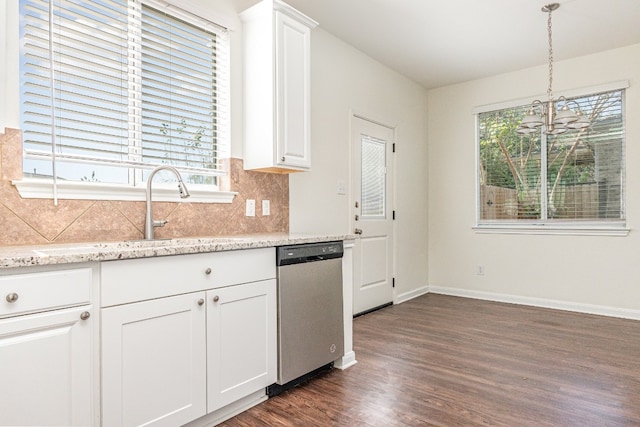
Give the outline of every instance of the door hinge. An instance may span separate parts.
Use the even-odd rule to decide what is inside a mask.
[[[392,212],[392,220],[395,220],[396,218],[396,212],[394,209]]]
[[[395,278],[392,278],[392,287],[395,288]]]
[[[396,143],[392,143],[392,152],[395,153],[396,151]]]

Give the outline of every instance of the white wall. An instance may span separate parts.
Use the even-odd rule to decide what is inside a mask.
[[[290,175],[290,229],[294,232],[352,233],[350,196],[337,194],[338,180],[349,184],[350,170],[349,150],[350,138],[350,119],[352,111],[396,127],[397,151],[395,158],[396,232],[396,295],[401,297],[427,285],[427,202],[426,91],[420,86],[377,62],[323,30],[322,23],[311,33],[311,94],[312,172]]]
[[[626,195],[627,225],[631,230],[627,237],[587,236],[477,234],[472,230],[475,220],[475,121],[472,112],[474,107],[516,99],[534,99],[546,91],[546,66],[529,69],[430,91],[428,112],[429,169],[429,282],[431,287],[441,292],[561,306],[634,317],[640,317],[640,236],[637,232],[640,222],[640,144],[640,44],[557,63],[554,68],[554,93],[558,96],[565,91],[625,80],[630,82],[626,100],[626,171],[627,191]],[[485,266],[485,276],[475,275],[477,264]]]

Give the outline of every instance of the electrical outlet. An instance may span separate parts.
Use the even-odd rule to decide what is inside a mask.
[[[270,214],[270,201],[268,200],[262,200],[262,215],[265,216],[269,216]]]
[[[479,264],[476,267],[476,275],[483,275],[485,274],[485,270],[483,265]]]
[[[247,199],[246,202],[246,216],[255,216],[255,200],[251,199]]]
[[[346,185],[345,181],[339,180],[337,184],[337,194],[340,195],[345,195],[346,193]]]

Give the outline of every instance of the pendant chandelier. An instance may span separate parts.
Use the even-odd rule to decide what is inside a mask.
[[[574,101],[569,101],[562,95],[557,101],[553,99],[552,85],[553,81],[553,58],[552,35],[552,12],[561,6],[557,3],[552,3],[542,7],[542,11],[548,14],[548,22],[547,26],[548,34],[548,45],[549,77],[547,93],[548,99],[544,102],[537,100],[533,101],[526,115],[516,130],[518,134],[528,134],[538,132],[540,127],[544,125],[546,128],[544,132],[549,135],[555,135],[564,133],[571,130],[581,129],[590,126],[591,122],[580,110],[578,104]],[[575,112],[568,106],[570,102],[575,103],[577,108]]]

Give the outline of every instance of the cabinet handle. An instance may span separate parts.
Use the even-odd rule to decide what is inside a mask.
[[[85,311],[81,313],[80,317],[82,320],[86,320],[90,318],[90,312],[86,311]]]
[[[281,159],[282,162],[285,162],[285,156],[282,156]]]
[[[219,300],[219,296],[217,295],[213,297],[213,302],[218,302]]]
[[[11,303],[15,303],[18,300],[19,296],[17,293],[9,293],[6,297],[7,302]]]
[[[200,298],[202,299],[199,299],[197,303],[198,303],[199,306],[202,306],[204,303],[205,302],[204,299]]]
[[[207,275],[210,275],[212,273],[212,269],[211,268],[207,268],[205,271],[206,276]]]

